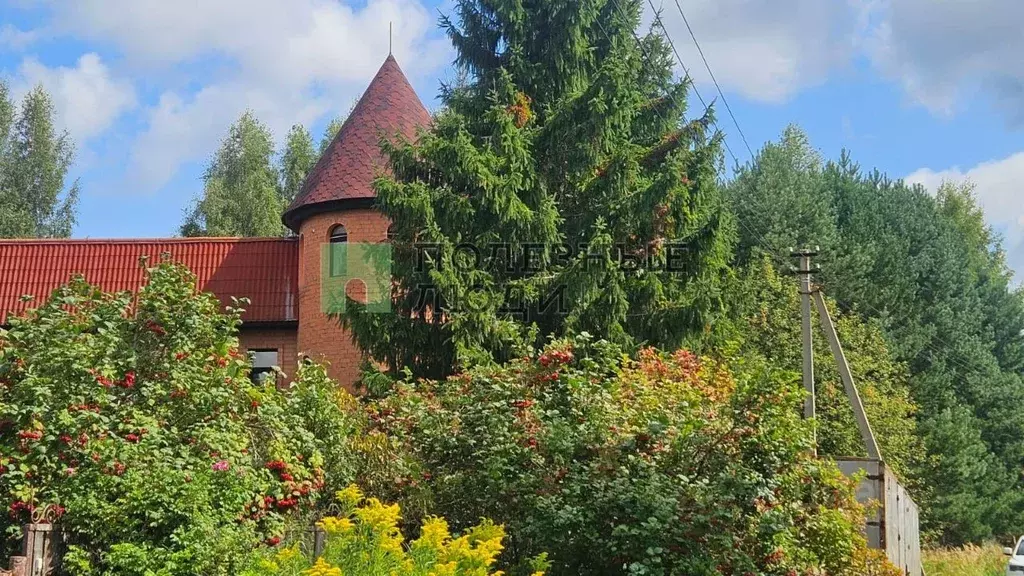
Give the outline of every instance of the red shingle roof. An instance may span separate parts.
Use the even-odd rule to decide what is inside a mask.
[[[140,256],[147,255],[155,263],[163,253],[170,253],[173,259],[188,266],[196,275],[199,290],[213,293],[225,304],[231,304],[231,296],[251,299],[242,320],[250,322],[291,321],[297,320],[297,290],[298,248],[295,239],[274,238],[262,239],[245,238],[198,238],[194,239],[114,240],[0,240],[0,324],[5,324],[9,315],[15,315],[36,306],[56,288],[76,274],[83,274],[88,281],[107,291],[138,290],[144,283],[144,271],[139,263]],[[20,297],[27,294],[35,296],[36,302],[23,302]]]
[[[417,129],[428,126],[431,119],[394,57],[389,55],[340,130],[308,176],[301,190],[284,215],[285,222],[290,226],[297,227],[291,220],[298,208],[314,204],[339,200],[373,198],[372,180],[386,164],[379,150],[380,135],[392,136],[399,134],[408,139],[414,139]]]

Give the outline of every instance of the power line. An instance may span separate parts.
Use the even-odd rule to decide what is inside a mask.
[[[687,68],[676,50],[673,42],[662,24],[661,26],[670,45],[686,75],[692,89],[705,109],[705,114],[710,107],[700,94],[696,86],[692,81]],[[630,27],[630,31],[642,54],[649,64],[651,64],[651,60],[640,38],[633,27]],[[628,23],[629,19],[623,10],[619,0],[611,0],[611,2],[619,13],[622,19]],[[726,139],[723,137],[722,141],[728,153],[737,165],[739,164],[738,158],[733,152]],[[597,19],[607,38],[607,32],[600,23],[600,18]],[[656,16],[660,21],[660,16],[655,12]],[[716,128],[719,126],[715,123]]]
[[[673,0],[690,35],[713,82],[736,128],[753,161],[754,155],[745,135],[742,130],[719,84],[686,16],[680,4],[679,0]]]
[[[763,248],[768,245],[765,232],[761,230],[754,230],[743,219],[737,219],[737,223],[748,233],[757,240],[758,245]],[[661,21],[659,13],[655,10],[655,16],[664,33],[665,37],[672,49],[680,65],[689,78],[689,73],[686,66],[675,47],[671,37]],[[640,38],[634,28],[630,25],[630,31],[641,53],[641,62],[646,61],[647,65],[651,65],[652,61]],[[775,260],[776,264],[783,268],[788,267],[788,262],[774,250],[766,248],[765,253]],[[626,24],[630,22],[621,5],[620,0],[609,0]],[[724,136],[722,142],[727,151],[738,167],[739,162]],[[611,42],[611,36],[599,17],[596,21],[607,41]],[[695,85],[691,83],[691,87],[705,109],[705,114],[709,107],[705,100],[703,99]],[[668,120],[659,109],[659,114],[667,124]],[[720,129],[716,121],[715,126]]]
[[[681,7],[678,0],[674,0],[688,30],[726,108],[744,143],[753,162],[755,156],[709,64]],[[945,350],[936,347],[934,343],[926,340],[923,344],[924,348],[933,353],[937,353],[953,364],[969,372],[974,369],[952,354],[942,354],[954,351],[956,347],[936,333],[935,339],[947,349]],[[766,255],[784,268],[789,264],[772,248],[766,240],[766,234],[752,229],[739,218],[738,223],[756,240],[757,246],[763,249]],[[677,50],[671,37],[652,1],[648,0],[656,19],[680,65],[689,79],[689,71]],[[651,60],[635,30],[631,27],[630,31],[640,50],[644,59],[650,64]],[[623,19],[629,21],[618,0],[610,0]],[[690,85],[707,112],[709,106],[700,94],[695,85]],[[883,312],[865,301],[860,303],[881,317]],[[734,161],[739,164],[737,157],[733,153],[727,142],[723,137],[723,143]],[[902,318],[894,315],[890,317],[905,325],[909,325],[910,318]],[[598,17],[597,21],[609,42],[610,36]],[[953,378],[960,383],[967,383],[963,376]],[[855,308],[847,305],[848,310]],[[662,113],[663,119],[667,120]]]

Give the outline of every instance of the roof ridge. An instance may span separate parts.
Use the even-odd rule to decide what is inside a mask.
[[[200,243],[235,243],[297,241],[297,237],[169,237],[167,238],[20,238],[0,239],[0,245],[30,245],[34,244],[47,245],[93,244],[149,244],[170,243],[177,244]]]

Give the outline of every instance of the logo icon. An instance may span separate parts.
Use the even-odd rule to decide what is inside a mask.
[[[388,243],[335,242],[321,244],[321,308],[324,313],[330,315],[337,315],[345,312],[349,299],[360,302],[369,313],[391,313],[392,257],[392,245]]]

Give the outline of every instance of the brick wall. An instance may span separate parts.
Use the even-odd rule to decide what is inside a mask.
[[[300,227],[299,256],[299,325],[297,339],[298,350],[312,359],[329,363],[328,374],[350,390],[358,376],[360,365],[363,357],[348,333],[341,328],[336,320],[329,319],[323,310],[321,296],[322,247],[329,242],[331,231],[338,224],[345,226],[349,242],[381,242],[386,240],[388,220],[374,209],[354,209],[346,211],[314,215],[303,221]],[[348,295],[358,299],[365,290],[357,281],[349,285]]]
[[[274,328],[252,327],[247,328],[243,323],[239,335],[241,351],[277,349],[280,366],[287,376],[286,382],[293,377],[297,366],[298,351],[297,342],[297,331],[295,327]]]

